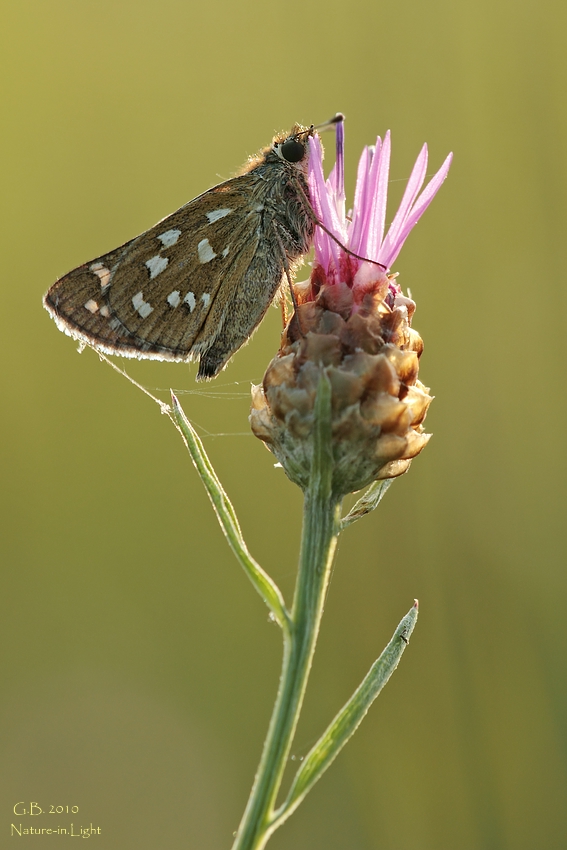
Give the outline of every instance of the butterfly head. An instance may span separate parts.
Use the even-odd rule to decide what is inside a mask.
[[[281,133],[274,137],[271,147],[266,152],[266,158],[273,158],[272,161],[280,161],[289,165],[301,171],[306,175],[309,156],[309,150],[308,139],[316,133],[314,126],[308,128],[296,123],[289,133]]]
[[[296,123],[289,134],[280,134],[274,137],[272,144],[272,150],[281,160],[294,164],[299,163],[308,156],[308,138],[314,135],[315,131],[313,125],[307,128],[297,124]]]
[[[294,125],[288,134],[283,133],[274,137],[271,148],[266,151],[267,155],[273,154],[281,161],[294,166],[306,174],[309,160],[309,138],[318,135],[318,131],[323,131],[331,128],[344,120],[344,114],[337,113],[332,118],[320,125],[307,127],[298,124]]]

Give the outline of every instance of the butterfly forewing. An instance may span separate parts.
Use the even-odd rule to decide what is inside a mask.
[[[207,191],[136,238],[63,276],[47,293],[43,302],[62,331],[103,351],[132,357],[177,360],[200,359],[198,378],[213,378],[240,346],[248,340],[274,298],[285,274],[293,270],[294,262],[309,250],[314,235],[306,184],[307,154],[302,162],[294,158],[286,161],[277,150],[289,139],[306,154],[307,136],[313,132],[297,125],[290,137],[276,137],[272,146],[250,163],[242,174]]]
[[[69,333],[75,328],[78,336],[85,336],[101,349],[130,356],[180,360],[187,359],[209,314],[216,315],[216,322],[220,319],[216,296],[222,283],[226,293],[237,287],[242,269],[249,266],[257,246],[259,215],[255,210],[242,215],[241,178],[236,178],[227,186],[216,187],[188,204],[130,242],[76,269],[60,279],[48,293],[47,300]]]

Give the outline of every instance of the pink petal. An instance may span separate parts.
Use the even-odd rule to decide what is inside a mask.
[[[340,216],[340,210],[343,210],[342,220],[344,220],[344,203],[346,198],[344,184],[344,121],[341,121],[336,127],[336,162],[335,167],[336,171],[335,182],[335,189],[337,200],[337,207]]]
[[[323,175],[321,142],[318,137],[310,137],[309,142],[310,146],[309,173],[308,178],[312,204],[317,217],[336,237],[340,242],[344,241],[343,227],[338,217],[334,203],[331,203]],[[320,252],[318,259],[327,272],[330,260],[333,259],[335,267],[339,268],[340,249],[336,241],[332,239],[320,228],[316,228],[314,243],[316,252]]]
[[[368,177],[372,161],[374,156],[379,155],[381,147],[381,141],[378,137],[376,148],[365,146],[361,155],[358,166],[354,203],[352,215],[352,220],[349,230],[349,246],[355,253],[360,254],[360,243],[362,234],[364,227],[364,218],[361,212],[365,207],[368,185]]]
[[[336,180],[336,163],[332,168],[326,181],[326,185],[328,193],[336,195],[337,193]]]
[[[390,255],[392,244],[397,242],[397,237],[402,228],[414,202],[423,184],[426,175],[428,156],[427,144],[424,144],[415,163],[411,173],[401,202],[397,212],[391,224],[381,249],[379,258],[387,265],[384,258]]]
[[[337,187],[337,182],[338,176],[336,164],[332,168],[326,183],[326,186],[329,199],[336,209],[337,217],[340,224],[340,229],[341,235],[340,239],[343,244],[346,244],[347,232],[345,218],[345,199],[344,194],[341,196]]]
[[[369,259],[377,259],[382,239],[385,219],[390,158],[390,132],[388,131],[381,146],[380,155],[373,158],[368,179],[368,188],[366,202],[361,211],[364,221],[364,229],[360,244],[360,253]]]
[[[319,220],[323,220],[324,216],[323,209],[326,196],[326,189],[322,166],[322,154],[320,140],[316,137],[309,139],[310,151],[308,174],[308,181],[310,200],[315,214]],[[327,272],[331,256],[330,239],[324,232],[316,227],[314,237],[314,244],[317,260]]]
[[[427,208],[447,176],[452,159],[452,152],[447,157],[439,170],[434,176],[424,190],[415,204],[398,235],[395,242],[391,246],[388,256],[382,261],[390,267],[398,255],[408,235]]]

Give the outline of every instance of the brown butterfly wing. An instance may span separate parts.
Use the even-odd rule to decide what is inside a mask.
[[[196,198],[149,230],[118,248],[74,270],[56,282],[45,296],[44,303],[60,328],[73,337],[91,344],[106,352],[141,358],[187,360],[195,354],[193,346],[211,311],[221,317],[224,301],[228,301],[252,262],[258,247],[260,214],[254,207],[250,207],[249,175],[243,175],[218,186]],[[224,292],[219,300],[221,284]]]

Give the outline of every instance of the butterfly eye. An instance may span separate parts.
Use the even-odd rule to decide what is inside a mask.
[[[305,148],[303,144],[292,138],[285,141],[281,146],[281,155],[289,162],[295,163],[301,161],[305,154]]]

